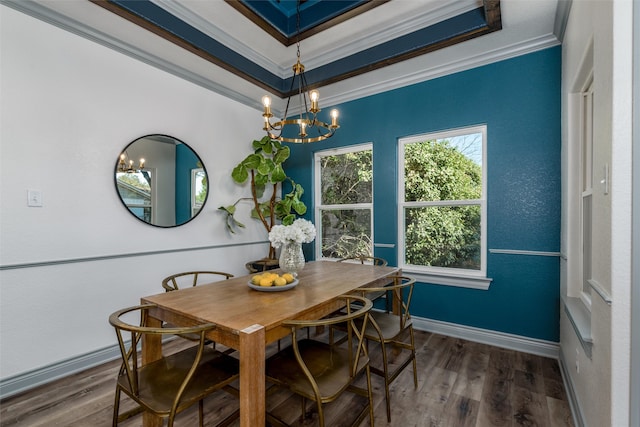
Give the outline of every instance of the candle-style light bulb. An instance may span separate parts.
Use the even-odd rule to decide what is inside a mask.
[[[311,102],[311,112],[316,114],[319,110],[320,111],[318,106],[319,92],[316,90],[312,90],[309,94],[309,95]]]
[[[307,135],[306,132],[306,124],[305,122],[301,122],[300,125],[300,135],[301,137],[305,137]]]
[[[336,128],[338,127],[338,123],[337,121],[339,114],[338,110],[336,109],[332,109],[330,113],[331,119],[331,126],[332,128]]]
[[[139,168],[142,169],[144,168],[145,160],[146,159],[142,158],[141,157],[140,162]]]
[[[262,103],[264,107],[263,117],[267,118],[272,116],[270,108],[271,102],[271,98],[267,95],[266,95],[262,97]]]

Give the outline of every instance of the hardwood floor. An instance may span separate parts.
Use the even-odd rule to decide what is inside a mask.
[[[411,367],[407,368],[391,385],[392,421],[387,423],[382,379],[372,374],[372,383],[374,388],[375,422],[377,426],[476,426],[574,426],[557,360],[526,354],[426,332],[416,331],[419,388],[414,388]],[[66,426],[106,426],[111,424],[115,379],[120,364],[116,361],[65,378],[0,402],[0,426]],[[317,425],[312,408],[308,417],[300,421],[300,399],[277,389],[267,397],[267,410],[295,427]],[[237,399],[223,392],[205,400],[205,425],[213,426],[237,408]],[[338,427],[349,424],[349,415],[356,413],[355,408],[363,405],[362,398],[348,396],[327,406],[327,426]],[[177,417],[176,426],[197,426],[197,404]],[[123,427],[141,426],[141,415],[119,424]],[[184,345],[186,341],[178,339],[173,346],[177,349]],[[405,357],[398,351],[393,351],[391,359]],[[371,346],[372,364],[380,361],[373,358],[375,348]],[[368,419],[361,425],[368,426]]]

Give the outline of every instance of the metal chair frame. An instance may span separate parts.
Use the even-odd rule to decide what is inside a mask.
[[[187,272],[184,272],[171,275],[162,280],[162,285],[166,292],[176,291],[180,289],[177,279],[192,275],[194,279],[190,285],[194,287],[200,283],[199,278],[211,276],[220,276],[225,277],[225,281],[235,276],[229,273],[218,271],[191,271]],[[191,341],[198,341],[198,336],[193,334],[182,334],[181,337]],[[214,349],[216,348],[216,342],[209,340],[205,343],[213,345]],[[174,327],[171,323],[166,323],[165,326],[169,328]],[[232,353],[233,349],[228,349],[226,354]]]
[[[370,320],[365,332],[366,342],[373,341],[380,344],[383,362],[381,368],[371,365],[371,372],[382,377],[385,384],[385,395],[387,415],[387,421],[391,422],[390,385],[411,362],[413,366],[414,387],[418,387],[414,332],[409,309],[412,297],[415,279],[407,276],[392,276],[393,282],[388,285],[381,287],[361,288],[353,292],[365,297],[371,294],[377,295],[381,292],[390,293],[394,304],[394,312],[385,312],[374,310],[370,313]],[[409,351],[409,356],[390,373],[387,350],[387,346],[395,346]],[[339,344],[341,340],[334,343],[333,329],[344,330],[344,325],[336,325],[330,331],[330,343]],[[409,333],[409,342],[402,340],[402,335]]]
[[[177,414],[198,402],[199,406],[199,426],[203,425],[203,400],[206,396],[223,389],[237,397],[239,392],[229,385],[239,378],[239,365],[238,360],[205,346],[205,335],[217,326],[211,322],[190,327],[169,328],[163,327],[147,327],[148,311],[156,307],[152,303],[118,310],[109,316],[109,323],[115,328],[122,359],[122,363],[117,380],[112,423],[114,427],[120,422],[143,411],[148,411],[162,418],[168,418],[168,427],[172,427]],[[163,357],[156,361],[140,366],[139,344],[143,336],[153,335],[163,337],[182,334],[199,335],[198,344],[189,348]],[[138,404],[135,408],[120,414],[119,410],[122,392]],[[140,326],[124,322],[120,317],[133,312],[140,312]],[[218,425],[227,425],[238,417],[239,411],[235,411]],[[130,334],[130,340],[125,340],[125,336]]]
[[[365,262],[370,262],[374,265],[381,266],[387,266],[388,264],[387,260],[377,257],[366,255],[360,255],[358,256],[348,257],[342,258],[337,260],[337,262],[352,261],[350,260],[360,261],[361,264],[365,264]]]
[[[193,275],[193,281],[192,286],[195,286],[199,283],[198,280],[201,275],[215,275],[224,276],[227,280],[235,276],[229,273],[217,271],[191,271],[189,272],[184,272],[171,275],[162,280],[162,285],[166,292],[174,291],[180,289],[178,283],[177,279],[184,276]]]
[[[368,403],[358,415],[353,425],[358,426],[366,418],[368,409],[370,425],[374,426],[373,402],[368,352],[365,345],[364,334],[369,322],[369,312],[374,305],[369,299],[353,295],[343,295],[337,298],[345,303],[345,314],[341,316],[316,320],[293,320],[285,322],[283,326],[291,328],[292,344],[267,360],[266,375],[267,381],[289,390],[302,397],[303,418],[307,412],[304,398],[315,402],[317,409],[320,427],[325,426],[324,404],[335,401],[343,392],[348,391],[368,398]],[[317,327],[329,327],[337,323],[347,324],[347,347],[335,347],[323,342],[307,339],[298,340],[298,335],[302,329]],[[366,379],[367,389],[355,386],[354,381],[364,372]],[[270,414],[266,416],[273,425],[286,425],[283,421]],[[335,380],[336,375],[326,375],[329,370],[342,370],[347,374]],[[323,373],[320,377],[313,373]],[[358,308],[353,307],[357,304]]]
[[[356,256],[342,258],[337,260],[336,262],[340,262],[359,261],[361,264],[370,263],[375,266],[388,266],[388,261],[382,258],[368,255],[360,255]],[[391,308],[390,305],[390,295],[386,292],[380,292],[376,294],[369,294],[368,298],[374,301],[378,299],[384,299],[385,303],[386,311],[389,312]]]

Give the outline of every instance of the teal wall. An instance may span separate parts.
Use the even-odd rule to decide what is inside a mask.
[[[560,251],[561,160],[561,48],[556,47],[338,105],[341,127],[333,138],[324,142],[305,145],[291,144],[292,154],[286,165],[287,173],[305,188],[304,202],[309,206],[308,218],[313,219],[313,156],[315,151],[372,141],[374,164],[374,237],[376,243],[397,243],[397,148],[400,137],[480,124],[487,124],[487,155],[488,249],[504,249],[553,252]],[[424,284],[416,285],[412,313],[416,316],[550,341],[559,342],[559,261],[557,257],[487,253],[487,275],[494,279],[488,291]],[[397,264],[396,248],[376,248],[375,255],[386,258],[392,266]]]
[[[192,149],[184,144],[178,144],[176,147],[175,185],[175,200],[176,224],[182,224],[191,220],[191,170],[199,167],[198,163],[199,159]]]

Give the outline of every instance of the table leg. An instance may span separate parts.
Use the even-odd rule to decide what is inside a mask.
[[[265,412],[266,408],[265,397],[265,328],[261,325],[254,325],[240,331],[239,338],[240,380],[240,427],[253,427],[265,425]]]
[[[144,335],[142,341],[142,363],[143,365],[159,359],[162,355],[161,339],[160,335]],[[143,412],[143,427],[162,427],[163,423],[162,418],[158,417],[153,414],[148,412]],[[152,327],[160,327],[162,322],[159,320],[149,316],[147,320],[147,326]]]

